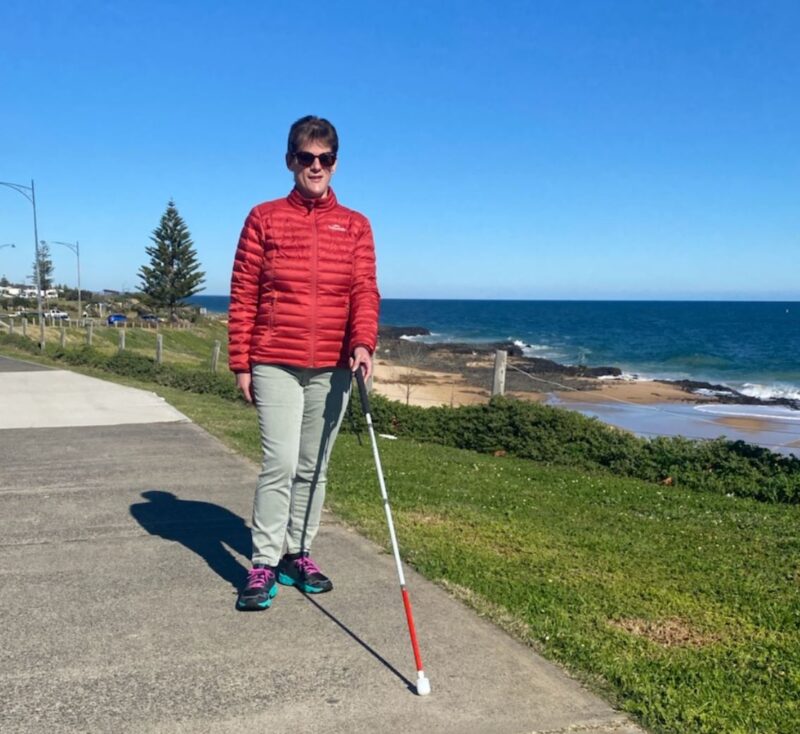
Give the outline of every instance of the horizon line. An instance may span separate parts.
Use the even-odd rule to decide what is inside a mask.
[[[746,297],[737,298],[727,297],[674,297],[648,298],[632,297],[628,298],[617,297],[577,298],[572,297],[554,298],[499,298],[429,297],[381,296],[382,301],[394,300],[417,301],[437,301],[446,302],[461,301],[484,302],[491,301],[524,303],[529,302],[597,302],[666,303],[670,302],[691,303],[800,303],[800,296],[786,298],[774,297],[768,298]],[[188,298],[230,298],[229,294],[197,294]]]

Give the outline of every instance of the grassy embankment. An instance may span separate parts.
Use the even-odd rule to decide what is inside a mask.
[[[157,333],[163,334],[163,360],[169,363],[200,367],[210,365],[214,339],[221,341],[220,367],[224,369],[227,358],[227,330],[225,324],[220,321],[209,319],[200,326],[192,326],[177,328],[161,325],[158,329],[153,326],[143,326],[109,327],[99,320],[95,322],[92,331],[92,347],[101,354],[110,355],[118,353],[120,332],[125,331],[125,348],[127,352],[155,358]],[[87,328],[72,326],[65,328],[65,347],[74,349],[87,343]],[[60,344],[61,326],[48,323],[45,329],[45,342],[51,346]],[[28,339],[39,341],[39,326],[29,322],[27,329]],[[15,324],[15,334],[21,335],[21,325],[18,318]],[[7,329],[0,329],[0,333],[7,333]]]
[[[404,557],[417,569],[551,659],[557,660],[654,731],[676,733],[788,733],[800,730],[800,507],[669,487],[566,466],[547,466],[523,459],[498,457],[402,439],[381,442],[381,452]],[[369,447],[343,434],[332,459],[328,504],[339,516],[384,546],[388,541]],[[259,453],[254,411],[242,403],[97,373],[102,377],[153,390],[234,449],[256,461]],[[193,329],[191,335],[165,330],[165,354],[179,353],[178,362],[206,364],[216,331]],[[15,350],[0,340],[3,353],[12,354]],[[128,332],[127,345],[139,339]]]

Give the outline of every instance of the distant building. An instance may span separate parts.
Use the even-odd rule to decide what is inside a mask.
[[[12,298],[19,297],[32,299],[37,297],[37,288],[29,286],[8,285],[10,286],[0,286],[0,297],[7,298]],[[41,291],[41,296],[45,298],[59,298],[59,293],[57,289],[53,288]]]

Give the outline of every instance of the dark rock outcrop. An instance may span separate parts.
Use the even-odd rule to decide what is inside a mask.
[[[540,373],[568,375],[575,377],[594,377],[609,376],[618,377],[622,375],[622,370],[616,367],[605,366],[591,367],[580,365],[564,365],[550,360],[539,358],[527,357],[522,364],[517,364],[518,368],[526,372],[539,374]]]

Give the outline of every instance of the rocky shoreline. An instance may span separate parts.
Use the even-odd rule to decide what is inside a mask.
[[[623,377],[622,369],[611,366],[588,367],[562,364],[546,359],[525,356],[520,346],[512,342],[472,343],[428,343],[408,340],[412,336],[430,336],[430,331],[424,327],[382,325],[379,330],[379,344],[377,356],[389,359],[395,363],[411,368],[460,374],[468,384],[478,388],[485,388],[491,385],[495,351],[501,349],[508,353],[508,368],[506,374],[506,391],[511,392],[588,391],[597,390],[599,382],[614,381]],[[800,401],[788,398],[763,399],[745,395],[725,385],[693,380],[654,380],[653,382],[675,387],[687,395],[687,400],[703,399],[712,402],[747,405],[780,406],[800,411]]]

